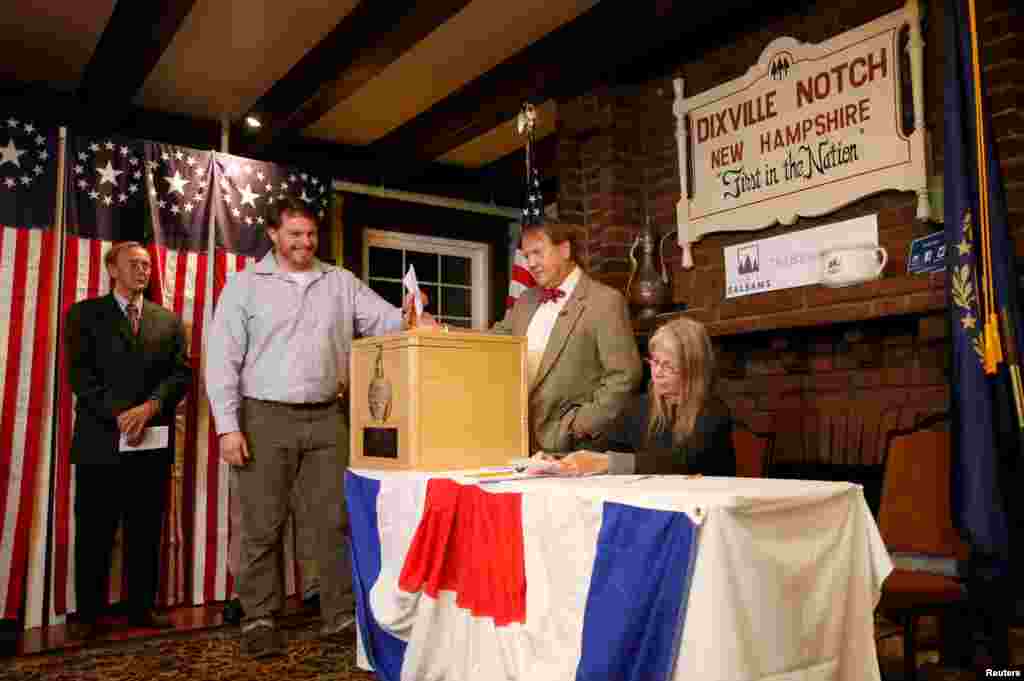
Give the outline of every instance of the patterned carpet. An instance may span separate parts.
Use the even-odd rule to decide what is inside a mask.
[[[309,618],[298,622],[290,621],[281,626],[288,638],[288,655],[267,660],[248,660],[239,655],[239,632],[237,627],[225,627],[201,632],[132,641],[101,643],[69,653],[44,654],[0,661],[0,678],[4,681],[152,681],[164,679],[168,681],[242,681],[274,679],[293,681],[373,681],[375,676],[357,669],[355,662],[355,638],[354,627],[326,641],[318,638],[319,618]]]
[[[290,681],[374,681],[376,677],[357,668],[355,662],[355,632],[353,627],[327,641],[318,639],[319,618],[313,617],[290,617],[282,623],[288,642],[287,656],[261,661],[248,660],[239,656],[239,633],[237,627],[222,627],[210,630],[133,641],[104,642],[68,653],[50,653],[0,660],[0,681],[248,681],[286,679]],[[983,659],[976,660],[977,668],[970,670],[948,668],[940,665],[934,652],[923,652],[919,657],[919,680],[924,681],[964,681],[985,677]],[[901,642],[897,636],[879,641],[879,657],[885,680],[892,681],[902,678]],[[1012,629],[1011,646],[1015,663],[1024,662],[1024,629]],[[925,622],[923,638],[928,639],[928,626]]]

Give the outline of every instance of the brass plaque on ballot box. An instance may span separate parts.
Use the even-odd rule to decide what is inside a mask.
[[[455,332],[430,329],[415,329],[401,333],[354,340],[350,357],[350,408],[351,468],[438,471],[507,464],[511,460],[528,455],[526,338],[476,332]]]

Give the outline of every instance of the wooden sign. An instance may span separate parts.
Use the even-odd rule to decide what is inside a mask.
[[[675,79],[677,132],[683,195],[677,206],[679,241],[684,248],[708,233],[759,229],[779,223],[790,225],[800,217],[821,216],[871,194],[890,189],[917,192],[919,220],[929,217],[922,79],[922,42],[917,0],[911,0],[904,8],[819,44],[804,44],[786,36],[772,41],[744,76],[690,98],[683,98],[683,79]],[[903,131],[901,93],[900,63],[901,33],[909,31],[915,126],[912,131]]]

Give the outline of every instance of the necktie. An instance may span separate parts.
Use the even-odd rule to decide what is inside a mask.
[[[140,324],[140,310],[138,306],[133,303],[129,303],[126,307],[126,313],[131,325],[133,334],[138,335]]]
[[[540,303],[554,302],[566,295],[564,291],[558,288],[545,288],[541,290],[540,299]]]

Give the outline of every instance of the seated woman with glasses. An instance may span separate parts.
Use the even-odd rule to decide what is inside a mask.
[[[733,422],[728,408],[713,392],[714,357],[711,342],[704,325],[682,316],[658,329],[649,342],[651,381],[648,392],[635,397],[609,430],[607,452],[577,451],[560,460],[561,472],[573,474],[602,473],[736,475],[736,459],[732,441]]]

